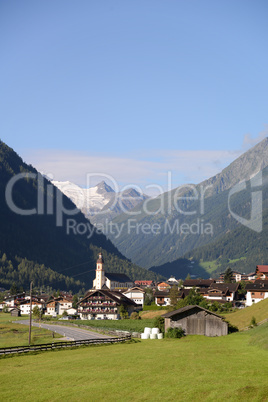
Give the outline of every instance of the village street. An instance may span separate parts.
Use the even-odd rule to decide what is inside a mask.
[[[111,336],[95,333],[91,331],[85,329],[81,329],[64,325],[48,324],[32,322],[32,326],[39,327],[43,328],[64,336],[67,340],[82,340],[91,339],[110,338]],[[29,325],[29,320],[23,320],[19,321],[15,321],[17,323],[30,326]]]

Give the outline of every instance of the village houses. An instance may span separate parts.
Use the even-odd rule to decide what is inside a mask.
[[[78,313],[81,319],[119,319],[121,308],[129,315],[140,307],[129,297],[121,291],[125,288],[132,287],[133,283],[126,275],[122,274],[105,273],[104,266],[104,260],[102,255],[100,252],[96,266],[96,276],[93,282],[93,289],[89,291],[83,299],[78,302]],[[135,297],[141,297],[141,292],[136,289],[135,293]]]

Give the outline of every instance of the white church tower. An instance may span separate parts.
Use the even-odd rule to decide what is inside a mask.
[[[101,251],[100,253],[97,261],[96,270],[96,276],[94,281],[93,279],[93,288],[96,289],[101,289],[105,283],[105,272],[103,268],[104,262],[103,257]]]

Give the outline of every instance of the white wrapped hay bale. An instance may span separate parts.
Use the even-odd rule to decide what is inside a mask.
[[[149,334],[150,335],[152,331],[152,328],[146,327],[144,329],[144,334]]]
[[[159,328],[152,328],[152,332],[150,333],[155,334],[159,334],[160,332]]]
[[[151,333],[150,335],[150,339],[157,339],[157,334]]]
[[[141,335],[141,339],[149,339],[150,335],[151,334],[146,333],[142,333]]]
[[[158,339],[163,339],[163,334],[162,333],[158,333],[157,335]]]

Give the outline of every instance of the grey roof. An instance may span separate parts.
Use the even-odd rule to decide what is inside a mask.
[[[267,291],[268,289],[268,280],[257,280],[253,283],[247,284],[245,287],[246,290],[252,290]]]
[[[201,307],[202,306],[194,305],[190,305],[183,307],[174,311],[166,313],[167,314],[162,315],[162,317],[166,318],[170,318],[176,315],[178,315],[184,312],[197,308],[206,312],[210,314],[218,317],[222,319],[223,319],[223,317],[216,314],[206,309]]]
[[[170,292],[169,290],[167,291],[156,291],[154,294],[155,297],[168,297],[170,296]]]
[[[212,283],[208,290],[213,290],[211,289],[225,291],[229,290],[229,291],[233,292],[237,291],[240,286],[240,283],[238,282],[234,282],[230,283]]]
[[[202,287],[208,287],[214,283],[215,283],[215,280],[213,279],[188,279],[183,282],[183,286]]]
[[[123,304],[122,303],[135,306],[136,307],[137,306],[135,302],[131,299],[130,299],[120,292],[107,290],[105,289],[97,289],[99,290],[89,291],[83,299],[78,302],[78,306],[79,305],[88,299],[96,293],[100,293],[100,294],[109,298],[115,302],[119,305]]]
[[[133,282],[127,275],[120,273],[113,273],[105,272],[105,274],[106,278],[112,281],[124,283],[129,282]]]

